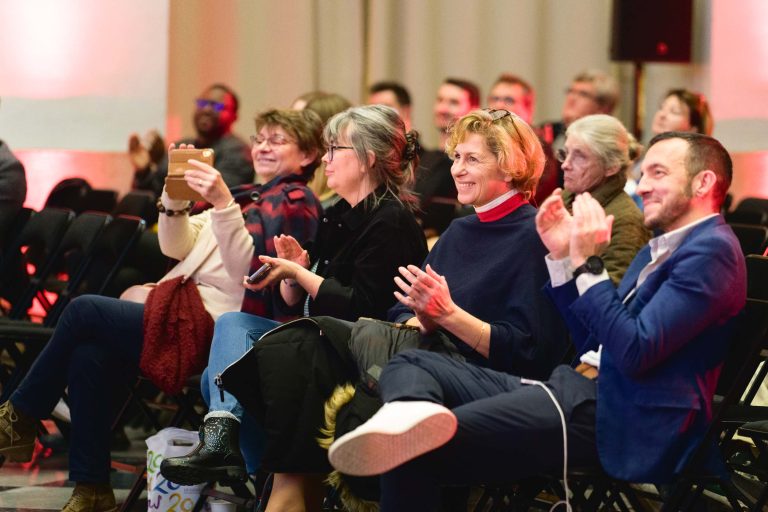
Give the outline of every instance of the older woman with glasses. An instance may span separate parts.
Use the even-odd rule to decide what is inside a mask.
[[[589,192],[613,218],[611,242],[601,257],[612,281],[617,285],[635,255],[648,241],[650,234],[644,225],[642,214],[632,199],[624,190],[629,167],[642,148],[617,119],[607,115],[600,114],[587,116],[573,122],[566,131],[565,147],[556,153],[564,174],[564,191],[556,190],[555,194],[561,195],[563,203],[568,210],[572,209],[574,199],[578,194]]]
[[[129,300],[87,295],[74,299],[64,311],[51,338],[18,388],[0,408],[0,454],[17,463],[31,459],[37,432],[37,420],[47,418],[67,387],[72,420],[70,443],[70,478],[76,485],[65,511],[115,510],[115,499],[110,483],[110,428],[114,413],[112,405],[114,387],[125,380],[129,383],[146,361],[157,370],[153,357],[144,358],[144,351],[149,345],[168,353],[164,337],[145,327],[149,323],[196,325],[197,340],[177,340],[202,349],[203,360],[192,358],[190,351],[170,352],[188,372],[179,371],[168,384],[181,386],[190,373],[201,371],[214,320],[223,313],[240,309],[272,317],[276,312],[273,297],[268,290],[243,291],[241,275],[260,266],[259,254],[276,254],[273,236],[288,233],[305,242],[314,236],[320,216],[320,203],[306,185],[320,162],[322,146],[320,117],[310,111],[269,110],[255,118],[257,132],[252,150],[254,168],[262,183],[229,190],[218,170],[194,159],[184,177],[189,187],[197,191],[213,208],[191,217],[189,201],[171,200],[164,191],[160,200],[159,241],[164,254],[181,261],[158,282],[131,288],[122,296]],[[157,305],[168,284],[180,279],[193,284],[199,298],[186,301],[195,318],[178,316],[165,317]],[[158,370],[163,377],[174,372],[163,366]],[[151,306],[143,305],[149,295]]]
[[[380,106],[354,107],[331,118],[325,129],[327,152],[323,158],[328,184],[341,198],[322,218],[315,243],[305,250],[294,237],[286,235],[275,238],[277,257],[261,256],[262,262],[271,266],[265,278],[256,285],[245,284],[251,290],[274,288],[280,301],[280,310],[286,314],[324,315],[352,321],[362,317],[384,318],[393,301],[392,277],[399,267],[421,262],[426,254],[426,242],[412,212],[412,199],[408,188],[418,162],[416,133],[406,133],[402,121],[393,108]],[[249,421],[237,399],[217,386],[221,372],[245,353],[262,334],[278,325],[274,320],[244,313],[229,313],[217,321],[207,369],[203,379],[204,392],[208,395],[210,410],[201,429],[201,445],[190,456],[163,460],[162,473],[169,480],[184,484],[245,477],[242,458],[237,442],[241,419]],[[281,487],[279,477],[274,487]]]

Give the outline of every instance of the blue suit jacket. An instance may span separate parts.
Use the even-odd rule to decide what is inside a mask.
[[[651,273],[626,305],[621,302],[634,287],[640,272],[650,260],[650,246],[645,246],[634,259],[617,290],[609,281],[598,283],[579,298],[574,280],[556,288],[548,287],[548,291],[565,317],[579,354],[603,345],[597,389],[596,435],[600,462],[610,475],[624,480],[660,483],[670,480],[682,467],[700,441],[712,417],[712,399],[732,329],[731,319],[744,307],[746,295],[746,277],[744,257],[732,231],[719,215],[695,227],[668,260]]]

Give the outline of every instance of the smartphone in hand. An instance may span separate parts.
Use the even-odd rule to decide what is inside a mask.
[[[186,170],[194,170],[195,168],[188,164],[188,160],[193,159],[201,161],[212,166],[214,159],[214,151],[208,147],[203,149],[174,149],[169,152],[169,156],[168,173],[165,182],[166,191],[171,199],[182,200],[200,201],[204,200],[199,193],[191,189],[184,178],[184,174]]]
[[[272,269],[272,265],[268,263],[265,263],[256,271],[245,280],[249,284],[255,284],[263,280]]]

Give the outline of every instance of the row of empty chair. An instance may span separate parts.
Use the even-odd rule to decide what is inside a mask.
[[[121,215],[132,215],[144,219],[150,226],[156,223],[158,214],[155,204],[155,198],[152,192],[139,190],[130,192],[124,196],[118,201],[118,193],[113,190],[92,188],[88,182],[81,178],[68,178],[58,183],[51,191],[45,203],[45,207],[52,207],[68,209],[78,214],[87,211],[96,211],[109,213],[114,216]]]
[[[146,226],[146,222],[138,217],[121,215],[115,216],[100,212],[86,212],[76,215],[72,210],[48,207],[36,212],[27,209],[20,214],[21,220],[12,228],[17,231],[4,242],[0,256],[0,296],[4,313],[0,320],[0,354],[3,362],[0,366],[0,383],[2,387],[2,401],[6,400],[52,333],[57,321],[67,304],[76,296],[87,293],[104,294],[112,282]],[[34,304],[37,314],[30,314]]]

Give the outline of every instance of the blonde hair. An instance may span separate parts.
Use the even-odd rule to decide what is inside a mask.
[[[472,111],[458,120],[449,128],[449,138],[446,144],[446,151],[449,155],[453,154],[457,145],[466,139],[469,134],[477,134],[483,137],[489,150],[493,153],[502,172],[512,178],[511,186],[523,194],[528,200],[533,195],[544,168],[545,156],[539,139],[531,127],[515,114],[504,110],[495,110],[486,109]],[[501,117],[497,117],[500,112],[507,112]]]

